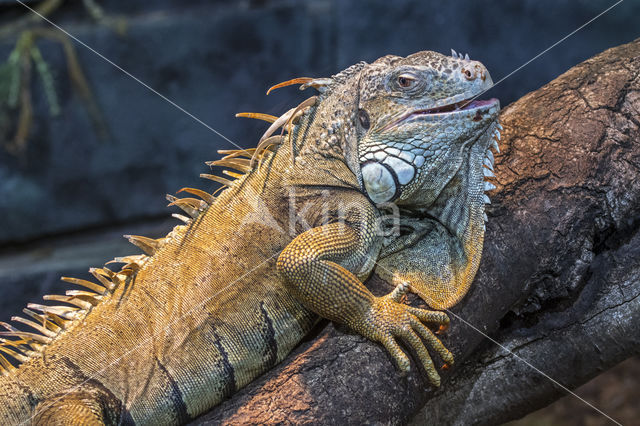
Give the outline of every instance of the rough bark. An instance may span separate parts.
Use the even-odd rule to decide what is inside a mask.
[[[537,368],[567,388],[575,388],[606,369],[640,351],[640,183],[640,39],[632,43],[613,48],[569,70],[555,80],[504,109],[500,117],[505,129],[496,163],[496,190],[492,195],[483,261],[471,292],[452,312],[452,326],[444,341],[456,356],[457,364],[443,374],[443,385],[434,391],[416,368],[407,378],[400,377],[382,347],[327,323],[275,368],[197,421],[201,423],[321,423],[325,424],[380,423],[494,424],[520,417],[566,394],[562,389],[531,367]],[[385,291],[385,284],[374,276],[369,283],[379,291]],[[489,341],[484,332],[501,345]]]

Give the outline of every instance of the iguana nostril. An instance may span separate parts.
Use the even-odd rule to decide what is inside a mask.
[[[461,68],[461,71],[467,80],[474,80],[476,77],[475,73],[471,73],[473,72],[467,68]]]
[[[481,65],[475,64],[472,69],[465,67],[461,68],[461,71],[467,80],[472,81],[479,77],[483,81],[485,81],[487,77],[486,71]]]

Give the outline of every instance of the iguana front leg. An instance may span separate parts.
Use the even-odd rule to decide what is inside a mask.
[[[294,239],[280,254],[277,265],[291,291],[307,308],[328,319],[345,324],[365,337],[381,343],[389,352],[400,370],[405,373],[411,369],[409,359],[398,344],[397,339],[402,338],[414,349],[427,373],[430,382],[436,386],[440,385],[440,380],[424,342],[428,343],[446,363],[453,363],[453,356],[423,323],[447,324],[449,320],[446,314],[416,308],[400,303],[400,298],[409,289],[405,283],[390,294],[382,297],[376,297],[367,289],[356,275],[366,275],[370,272],[371,256],[377,257],[378,251],[375,241],[374,227],[367,224],[374,222],[365,220],[365,224],[333,223],[308,230]]]

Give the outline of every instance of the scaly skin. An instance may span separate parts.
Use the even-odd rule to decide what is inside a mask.
[[[36,304],[27,313],[43,336],[26,334],[9,326],[0,350],[22,362],[17,369],[1,358],[4,376],[0,381],[0,418],[3,423],[63,424],[70,421],[91,424],[140,423],[181,424],[206,411],[283,359],[322,316],[347,325],[357,332],[385,346],[403,373],[410,369],[409,359],[397,342],[402,338],[413,348],[434,386],[441,382],[426,347],[431,347],[448,365],[454,358],[424,323],[445,326],[449,321],[446,313],[415,308],[403,304],[400,297],[411,288],[437,310],[453,305],[465,294],[477,269],[484,231],[484,163],[496,129],[497,101],[477,102],[457,111],[435,113],[435,108],[466,100],[492,85],[485,68],[479,62],[425,51],[405,58],[386,56],[371,64],[359,63],[328,79],[297,79],[291,82],[316,87],[321,94],[279,118],[261,115],[269,121],[277,120],[254,152],[235,151],[216,163],[246,172],[232,181],[209,176],[229,186],[218,196],[188,189],[205,201],[189,198],[173,201],[193,217],[160,240],[129,237],[149,255],[118,259],[126,265],[117,274],[103,268],[93,271],[100,285],[70,279],[93,290],[47,297],[74,307],[47,308]],[[398,285],[394,291],[385,297],[374,297],[362,282],[374,269]],[[382,214],[398,206],[403,233],[384,237],[380,224]],[[269,136],[281,125],[289,132],[284,138]]]

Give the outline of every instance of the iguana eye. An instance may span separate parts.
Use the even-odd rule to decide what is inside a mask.
[[[407,74],[402,74],[397,77],[397,82],[400,87],[404,88],[408,88],[414,85],[415,81],[415,77],[411,75]]]
[[[368,130],[370,126],[370,121],[368,113],[365,110],[361,109],[358,112],[358,118],[361,126],[364,130]]]

